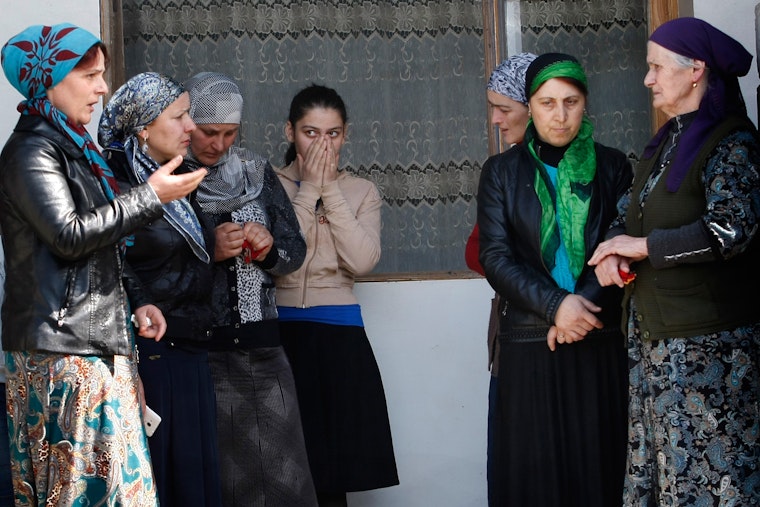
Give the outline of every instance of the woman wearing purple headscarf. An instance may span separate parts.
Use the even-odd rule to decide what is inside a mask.
[[[25,98],[18,106],[21,116],[0,157],[0,222],[6,261],[6,295],[2,310],[3,347],[6,351],[7,381],[6,386],[13,483],[16,505],[51,505],[156,506],[156,494],[138,400],[135,338],[130,319],[138,321],[140,336],[160,340],[166,326],[162,312],[150,302],[129,274],[122,257],[133,231],[162,215],[162,204],[184,196],[197,186],[204,173],[177,176],[170,174],[181,162],[181,156],[161,167],[146,182],[121,195],[110,169],[84,126],[90,121],[94,107],[108,90],[104,76],[108,56],[103,43],[90,33],[69,23],[52,26],[32,26],[10,39],[2,49],[2,68],[9,81]]]
[[[760,505],[760,317],[757,304],[757,288],[760,283],[758,220],[760,216],[760,149],[757,130],[747,117],[737,78],[749,72],[752,56],[736,41],[702,20],[682,17],[663,24],[649,37],[647,61],[650,68],[643,83],[653,92],[653,104],[670,118],[645,149],[629,193],[619,202],[620,216],[589,262],[603,285],[627,285],[623,326],[627,329],[630,368],[628,461],[623,503],[627,506],[674,505]]]

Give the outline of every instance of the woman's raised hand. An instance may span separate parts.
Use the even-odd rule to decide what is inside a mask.
[[[183,163],[183,157],[178,155],[157,169],[147,180],[158,196],[160,200],[164,204],[171,201],[185,197],[198,187],[203,178],[208,174],[208,170],[204,169],[199,169],[195,171],[183,174],[172,174]]]
[[[325,185],[336,180],[337,178],[337,173],[339,157],[339,152],[336,152],[332,140],[325,137],[327,146],[326,149],[326,161],[323,179],[323,185]]]

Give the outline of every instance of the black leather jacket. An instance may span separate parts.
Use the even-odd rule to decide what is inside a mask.
[[[129,355],[132,351],[127,298],[133,309],[149,302],[134,278],[127,275],[118,244],[120,239],[162,214],[162,206],[155,192],[146,184],[109,201],[82,151],[43,118],[35,116],[22,116],[0,155],[0,220],[6,257],[6,297],[2,308],[3,346],[5,350],[32,351],[85,355]]]
[[[163,341],[174,346],[192,347],[196,341],[205,341],[211,339],[211,291],[213,280],[215,238],[213,225],[201,212],[193,193],[189,197],[203,230],[206,250],[211,260],[208,264],[197,257],[180,233],[162,216],[135,232],[132,245],[127,249],[126,259],[151,297],[152,301],[162,312],[167,321],[167,330]],[[127,192],[138,185],[137,179],[129,166],[124,150],[106,149],[104,155],[116,178],[122,192]],[[184,165],[175,172],[182,172]]]
[[[480,230],[480,261],[490,284],[507,302],[506,311],[502,311],[500,334],[501,338],[524,341],[545,341],[549,326],[553,325],[557,309],[568,292],[557,285],[543,262],[540,247],[540,230],[541,206],[534,188],[534,181],[539,165],[524,145],[518,146],[488,159],[482,170],[478,193],[478,222]],[[617,215],[616,203],[629,187],[632,177],[632,169],[623,153],[596,143],[597,172],[593,182],[589,213],[585,231],[586,256],[588,260],[599,242],[603,240],[610,223]],[[592,268],[586,266],[576,283],[576,292],[600,306],[604,309],[598,316],[609,329],[619,330],[622,290],[616,287],[601,288]]]

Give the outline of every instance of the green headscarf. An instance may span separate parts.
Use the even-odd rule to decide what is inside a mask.
[[[585,265],[586,251],[584,233],[588,215],[591,194],[589,184],[594,178],[596,171],[596,158],[593,136],[593,126],[588,118],[584,115],[578,134],[571,142],[557,168],[556,205],[549,189],[542,161],[538,157],[534,147],[536,131],[531,118],[528,124],[525,141],[530,152],[540,165],[541,169],[536,171],[534,189],[542,205],[541,228],[541,248],[543,260],[550,270],[554,267],[556,253],[561,239],[568,253],[571,275],[577,280]],[[554,78],[571,78],[583,86],[582,91],[586,93],[587,80],[584,71],[576,59],[568,55],[552,53],[539,56],[531,65],[527,73],[526,91],[529,97],[545,82]]]

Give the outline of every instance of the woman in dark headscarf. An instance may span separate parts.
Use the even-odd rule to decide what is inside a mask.
[[[526,89],[531,115],[523,143],[489,159],[483,167],[478,194],[478,222],[480,229],[480,260],[489,282],[507,304],[500,318],[499,395],[497,415],[495,477],[499,484],[495,505],[545,507],[608,507],[620,501],[625,458],[625,353],[619,328],[621,289],[600,287],[593,270],[585,264],[617,214],[615,204],[631,183],[631,169],[624,154],[593,142],[593,127],[586,115],[587,80],[579,61],[568,55],[552,53],[538,56],[526,71]]]
[[[653,91],[653,105],[671,117],[645,149],[630,192],[619,204],[621,215],[591,260],[601,284],[624,286],[624,278],[636,277],[626,288],[624,327],[628,330],[630,374],[629,453],[623,505],[760,505],[760,317],[756,298],[760,279],[758,223],[760,216],[760,148],[756,129],[747,117],[737,78],[749,72],[752,56],[736,41],[702,20],[684,17],[663,24],[649,38],[647,60],[650,68],[643,83]]]
[[[144,387],[146,404],[162,418],[149,441],[160,506],[217,507],[222,504],[218,457],[214,391],[204,342],[210,339],[214,234],[213,225],[204,222],[194,194],[164,205],[163,216],[135,232],[133,241],[126,253],[126,258],[154,302],[162,310],[167,322],[167,329],[162,342],[139,342],[140,363],[138,368]],[[174,157],[186,155],[195,125],[189,115],[190,101],[188,93],[175,80],[153,72],[146,72],[134,76],[118,89],[108,103],[101,118],[98,137],[106,158],[123,192],[140,185],[163,163]]]
[[[145,434],[140,423],[135,345],[130,306],[143,337],[160,340],[166,325],[163,316],[128,275],[122,258],[131,232],[161,216],[163,204],[185,195],[194,189],[204,174],[172,175],[182,158],[169,161],[144,183],[120,195],[111,171],[84,126],[90,121],[94,106],[109,89],[103,79],[107,58],[104,45],[94,35],[72,24],[32,26],[10,39],[2,49],[2,67],[9,81],[26,98],[19,106],[21,116],[0,157],[0,220],[7,269],[6,296],[3,305],[3,346],[6,351],[7,390],[14,490],[17,505],[83,505],[156,506],[156,496]]]

